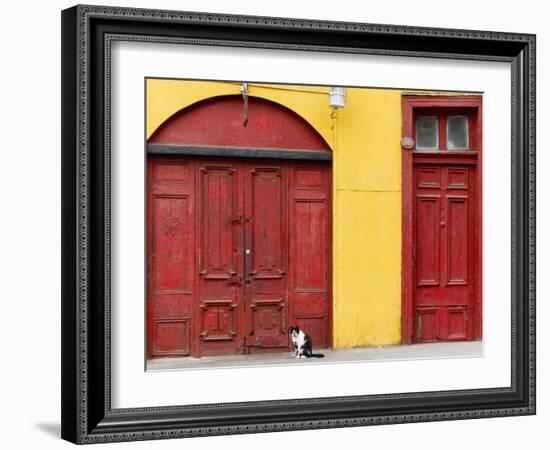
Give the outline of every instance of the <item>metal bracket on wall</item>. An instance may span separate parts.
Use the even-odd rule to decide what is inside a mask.
[[[246,127],[248,122],[248,84],[246,83],[242,83],[241,88],[241,93],[243,97],[243,126]]]

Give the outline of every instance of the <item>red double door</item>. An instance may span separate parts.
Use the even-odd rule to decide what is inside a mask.
[[[257,160],[178,157],[150,157],[148,164],[148,347],[148,357],[189,355],[193,356],[285,351],[289,349],[288,326],[297,324],[311,335],[316,348],[330,346],[331,269],[331,238],[330,163],[275,160]]]

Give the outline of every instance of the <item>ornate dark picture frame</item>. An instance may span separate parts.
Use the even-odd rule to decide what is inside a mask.
[[[76,6],[62,12],[62,437],[75,443],[89,443],[352,426],[535,414],[535,35],[523,34],[321,21],[90,6]],[[110,299],[110,44],[116,40],[246,47],[255,48],[389,55],[510,62],[512,77],[512,174],[512,262],[511,387],[500,388],[237,403],[129,409],[111,408]]]

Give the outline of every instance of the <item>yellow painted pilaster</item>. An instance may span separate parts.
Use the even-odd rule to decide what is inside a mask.
[[[335,214],[333,218],[334,286],[333,344],[335,348],[395,344],[400,342],[401,291],[401,150],[399,145],[401,130],[401,92],[393,90],[348,89],[346,108],[339,110],[337,121],[337,141],[333,165]]]

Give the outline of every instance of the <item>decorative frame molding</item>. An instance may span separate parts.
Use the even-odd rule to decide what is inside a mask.
[[[340,22],[79,5],[62,12],[62,394],[62,437],[77,444],[229,434],[522,415],[535,414],[535,35],[524,34]],[[397,394],[128,409],[112,409],[110,386],[110,113],[110,83],[111,43],[117,40],[384,55],[408,56],[510,62],[512,72],[512,385],[501,388]]]

